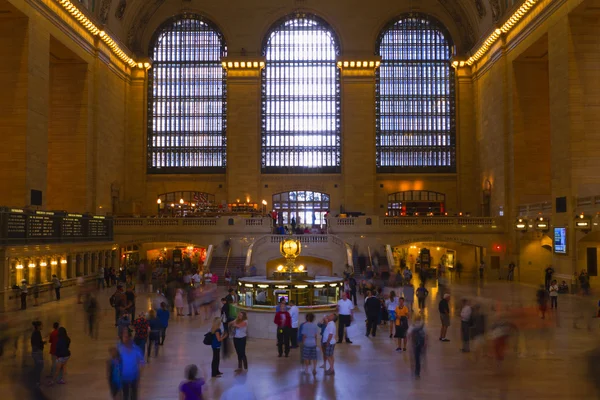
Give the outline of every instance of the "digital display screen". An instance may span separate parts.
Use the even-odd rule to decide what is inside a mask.
[[[563,227],[554,227],[554,252],[558,254],[567,254],[567,228]]]

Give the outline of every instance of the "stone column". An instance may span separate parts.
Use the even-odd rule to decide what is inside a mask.
[[[342,101],[342,163],[344,208],[349,211],[361,211],[368,215],[376,213],[376,148],[375,91],[376,85],[375,70],[378,60],[371,56],[352,60],[339,59],[338,65],[341,69]],[[362,67],[357,67],[359,62]]]
[[[567,227],[568,255],[553,254],[552,265],[557,273],[573,275],[576,261],[575,233],[573,219],[575,202],[572,185],[572,163],[570,149],[575,130],[579,129],[572,114],[580,104],[581,88],[576,76],[573,43],[570,23],[568,17],[564,17],[550,26],[548,34],[548,59],[550,88],[549,92],[551,149],[552,169],[551,173],[553,210],[553,226]],[[558,197],[567,197],[567,213],[557,213],[554,200]]]
[[[260,121],[261,111],[261,70],[260,63],[265,60],[244,60],[244,62],[256,62],[258,66],[250,68],[228,68],[227,87],[227,188],[228,201],[232,201],[238,198],[242,201],[249,197],[251,201],[259,203],[259,188],[261,172],[261,125]],[[241,60],[235,61],[240,67]],[[234,62],[234,61],[229,59],[224,62]]]

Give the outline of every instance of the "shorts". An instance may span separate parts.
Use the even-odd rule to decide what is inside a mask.
[[[305,360],[317,360],[317,347],[315,346],[310,347],[308,346],[303,346],[302,351],[302,359]]]
[[[334,352],[335,344],[324,344],[325,348],[325,355],[326,357],[330,357],[333,356]]]
[[[450,325],[450,318],[448,314],[440,314],[440,318],[441,320],[442,326],[449,327]]]
[[[406,336],[408,329],[408,321],[407,317],[401,317],[400,320],[400,324],[396,325],[396,329],[394,337],[402,339],[406,338]]]
[[[396,315],[394,310],[388,310],[388,315],[389,321],[395,321],[396,319]]]
[[[60,364],[64,364],[69,360],[70,356],[66,356],[68,357],[58,357],[56,360],[57,363]]]

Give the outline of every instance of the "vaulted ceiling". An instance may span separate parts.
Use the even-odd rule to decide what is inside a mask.
[[[405,12],[415,11],[432,14],[443,22],[451,33],[460,54],[468,51],[500,18],[504,10],[504,4],[513,0],[392,0],[284,0],[95,0],[87,0],[91,11],[102,24],[124,44],[138,55],[146,55],[150,36],[163,21],[176,14],[190,12],[204,15],[223,28],[226,39],[228,31],[241,46],[252,51],[255,46],[254,39],[244,38],[249,35],[240,28],[240,18],[245,18],[248,22],[246,31],[254,29],[264,30],[264,22],[279,19],[274,17],[299,10],[320,14],[336,28],[336,22],[351,20],[354,26],[364,26],[369,30],[372,26],[380,29],[392,18]],[[235,27],[226,27],[229,22]]]

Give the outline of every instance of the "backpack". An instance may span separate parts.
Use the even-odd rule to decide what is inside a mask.
[[[114,308],[116,305],[116,294],[114,294],[109,298],[110,306]]]
[[[204,335],[203,344],[209,346],[211,346],[212,345],[213,337],[214,334],[213,333],[209,331]]]

